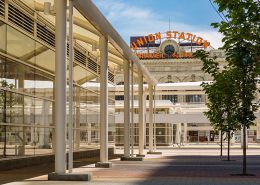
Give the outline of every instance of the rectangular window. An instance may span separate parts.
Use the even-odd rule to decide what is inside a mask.
[[[202,95],[186,95],[186,102],[189,103],[201,103],[202,101]]]
[[[116,95],[115,98],[115,100],[124,100],[124,96],[122,95]]]
[[[178,101],[178,96],[176,95],[162,95],[162,100],[169,100],[173,103],[177,103]]]

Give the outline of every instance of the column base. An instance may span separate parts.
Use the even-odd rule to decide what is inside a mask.
[[[90,173],[65,173],[63,174],[57,173],[53,172],[55,173],[49,173],[48,176],[48,180],[53,181],[91,181],[92,177],[92,174]]]
[[[112,167],[112,163],[110,162],[97,162],[95,165],[95,167],[100,168],[111,168]]]
[[[147,154],[162,154],[162,152],[147,152]]]
[[[143,157],[127,157],[123,156],[122,158],[121,156],[121,161],[143,161]]]

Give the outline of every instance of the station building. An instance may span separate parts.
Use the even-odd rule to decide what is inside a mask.
[[[130,44],[133,50],[137,55],[153,76],[158,82],[155,93],[155,107],[154,114],[155,120],[153,126],[155,130],[156,137],[155,141],[157,146],[167,146],[176,145],[180,146],[188,144],[220,143],[220,132],[214,130],[203,113],[208,110],[206,104],[208,102],[207,97],[201,86],[202,82],[210,82],[212,77],[202,71],[202,61],[192,57],[192,53],[200,49],[207,51],[211,57],[216,57],[221,70],[226,64],[224,50],[216,49],[210,45],[209,41],[204,40],[202,36],[198,36],[183,32],[175,31],[168,31],[163,33],[159,32],[145,36],[132,36],[130,39]],[[116,98],[116,144],[122,144],[123,103],[123,86],[124,82],[122,77],[122,73],[118,72],[115,79],[116,87],[115,100]],[[255,125],[248,129],[248,143],[254,143],[259,142],[260,134],[260,124],[258,115]],[[138,111],[137,97],[138,89],[136,85],[134,85],[135,112],[135,140],[137,145],[138,141],[138,121],[137,117]],[[241,131],[236,131],[232,139],[232,143],[241,143]],[[148,144],[148,120],[147,122],[146,139]],[[148,107],[149,96],[146,92],[147,106]],[[254,101],[259,102],[259,93]],[[146,90],[149,87],[145,85]]]
[[[74,151],[79,151],[91,147],[100,148],[100,156],[101,162],[107,163],[107,151],[108,145],[124,145],[124,156],[130,156],[130,145],[139,145],[139,154],[143,154],[144,147],[148,146],[150,151],[154,151],[156,146],[180,145],[191,143],[219,142],[219,133],[215,132],[203,114],[206,109],[207,98],[200,85],[204,81],[208,81],[212,79],[201,71],[202,63],[197,59],[192,58],[192,53],[198,49],[204,49],[210,52],[212,56],[216,55],[221,65],[225,66],[225,55],[223,51],[212,48],[210,42],[199,36],[183,32],[171,31],[140,36],[131,38],[130,46],[126,43],[91,1],[79,0],[74,0],[73,34],[66,32],[70,18],[67,8],[67,0],[57,0],[55,7],[52,0],[45,2],[38,0],[0,0],[0,129],[0,156],[19,156],[55,153],[55,171],[61,173],[65,172],[65,152],[69,148],[70,102],[69,78],[71,79],[69,69],[73,69],[73,130],[74,136],[73,141]],[[248,142],[256,142],[260,135],[258,119],[255,126],[248,130]],[[72,44],[74,53],[73,65],[69,65],[70,51]],[[233,141],[240,142],[239,131]],[[69,41],[73,36],[73,42]]]

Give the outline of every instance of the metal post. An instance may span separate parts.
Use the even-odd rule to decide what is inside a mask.
[[[25,148],[26,140],[25,142],[26,138],[25,127],[23,127],[22,132],[23,133],[19,133],[19,137],[22,138],[22,150],[20,154],[18,155],[24,155],[25,153]],[[22,76],[19,76],[18,81],[18,88],[20,89],[24,89],[24,84],[25,80],[24,79],[24,75],[20,75]],[[22,105],[22,115],[25,115],[25,110],[24,112],[25,107],[24,102],[24,97],[22,97],[20,101],[22,102],[20,102]],[[23,116],[20,121],[23,123],[24,123],[24,118],[25,120],[24,116]],[[38,130],[42,131],[46,130],[46,128],[41,128]],[[43,105],[42,110],[44,110],[44,106]],[[40,138],[39,139],[40,141]]]
[[[106,37],[105,36],[101,36],[99,40],[100,58],[100,85],[100,163],[104,163],[108,162],[108,90],[107,86],[108,82],[108,41]]]
[[[134,82],[133,69],[133,63],[131,60],[131,157],[134,157],[134,84],[133,80]]]
[[[150,84],[148,85],[149,91],[149,152],[153,152],[153,88],[152,84]]]
[[[144,109],[144,102],[143,95],[144,97],[143,88],[143,77],[140,71],[138,81],[139,94],[138,95],[139,111],[139,154],[142,155],[143,155],[144,147],[144,135],[145,131],[144,114],[145,114]]]
[[[56,5],[56,22],[55,20],[56,27],[55,42],[56,40],[55,47],[56,51],[55,58],[55,130],[56,138],[55,159],[55,172],[58,174],[65,174],[66,165],[65,154],[66,156],[65,143],[65,137],[66,115],[66,20],[67,0],[58,0],[60,1],[55,1]]]
[[[153,100],[154,104],[153,105],[153,132],[154,138],[153,136],[154,142],[153,150],[155,153],[156,149],[156,123],[155,119],[156,109],[155,105],[156,107],[156,101],[155,103],[156,97],[155,96],[155,92],[156,90],[154,85],[153,94],[153,98],[154,96]]]
[[[75,108],[76,110],[75,115],[75,119],[74,128],[76,128],[75,131],[74,140],[75,138],[75,145],[74,149],[78,151],[80,148],[80,87],[76,87],[75,92],[75,102],[76,106]]]
[[[188,135],[187,127],[187,123],[184,123],[184,131],[183,135],[184,133],[183,140],[184,144],[186,144],[190,141],[187,140],[187,133]]]
[[[130,140],[129,142],[130,134],[130,100],[129,83],[129,61],[125,61],[124,64],[124,157],[130,157]]]
[[[177,123],[176,126],[176,131],[175,142],[180,148],[181,144],[181,123]]]
[[[74,55],[73,48],[74,50],[73,41],[73,0],[70,0],[69,3],[69,116],[70,120],[69,125],[69,152],[68,165],[69,173],[72,173],[73,165],[73,131],[74,123],[73,108],[74,110],[73,103],[73,93],[74,95],[73,88],[73,63]]]

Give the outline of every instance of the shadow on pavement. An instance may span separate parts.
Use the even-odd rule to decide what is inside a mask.
[[[234,185],[247,184],[249,185],[260,184],[260,156],[248,156],[247,161],[248,173],[256,175],[254,176],[235,176],[232,174],[241,174],[242,170],[242,156],[231,156],[232,161],[222,161],[227,157],[213,156],[164,156],[159,160],[150,160],[154,165],[154,170],[142,181],[134,183],[137,185],[156,184],[162,184],[166,185],[170,184],[185,185],[204,185],[221,184]],[[149,164],[148,159],[145,165]]]
[[[54,163],[45,163],[45,164],[33,166],[17,169],[10,170],[4,171],[0,171],[0,184],[2,184],[19,181],[23,181],[27,179],[33,178],[39,176],[45,175],[54,171]],[[95,157],[78,159],[74,161],[73,166],[75,168],[91,164],[95,163],[99,161],[99,156]],[[109,156],[109,159],[113,159],[118,158],[118,155],[112,155],[114,156]],[[42,181],[40,180],[35,180],[38,181]]]

